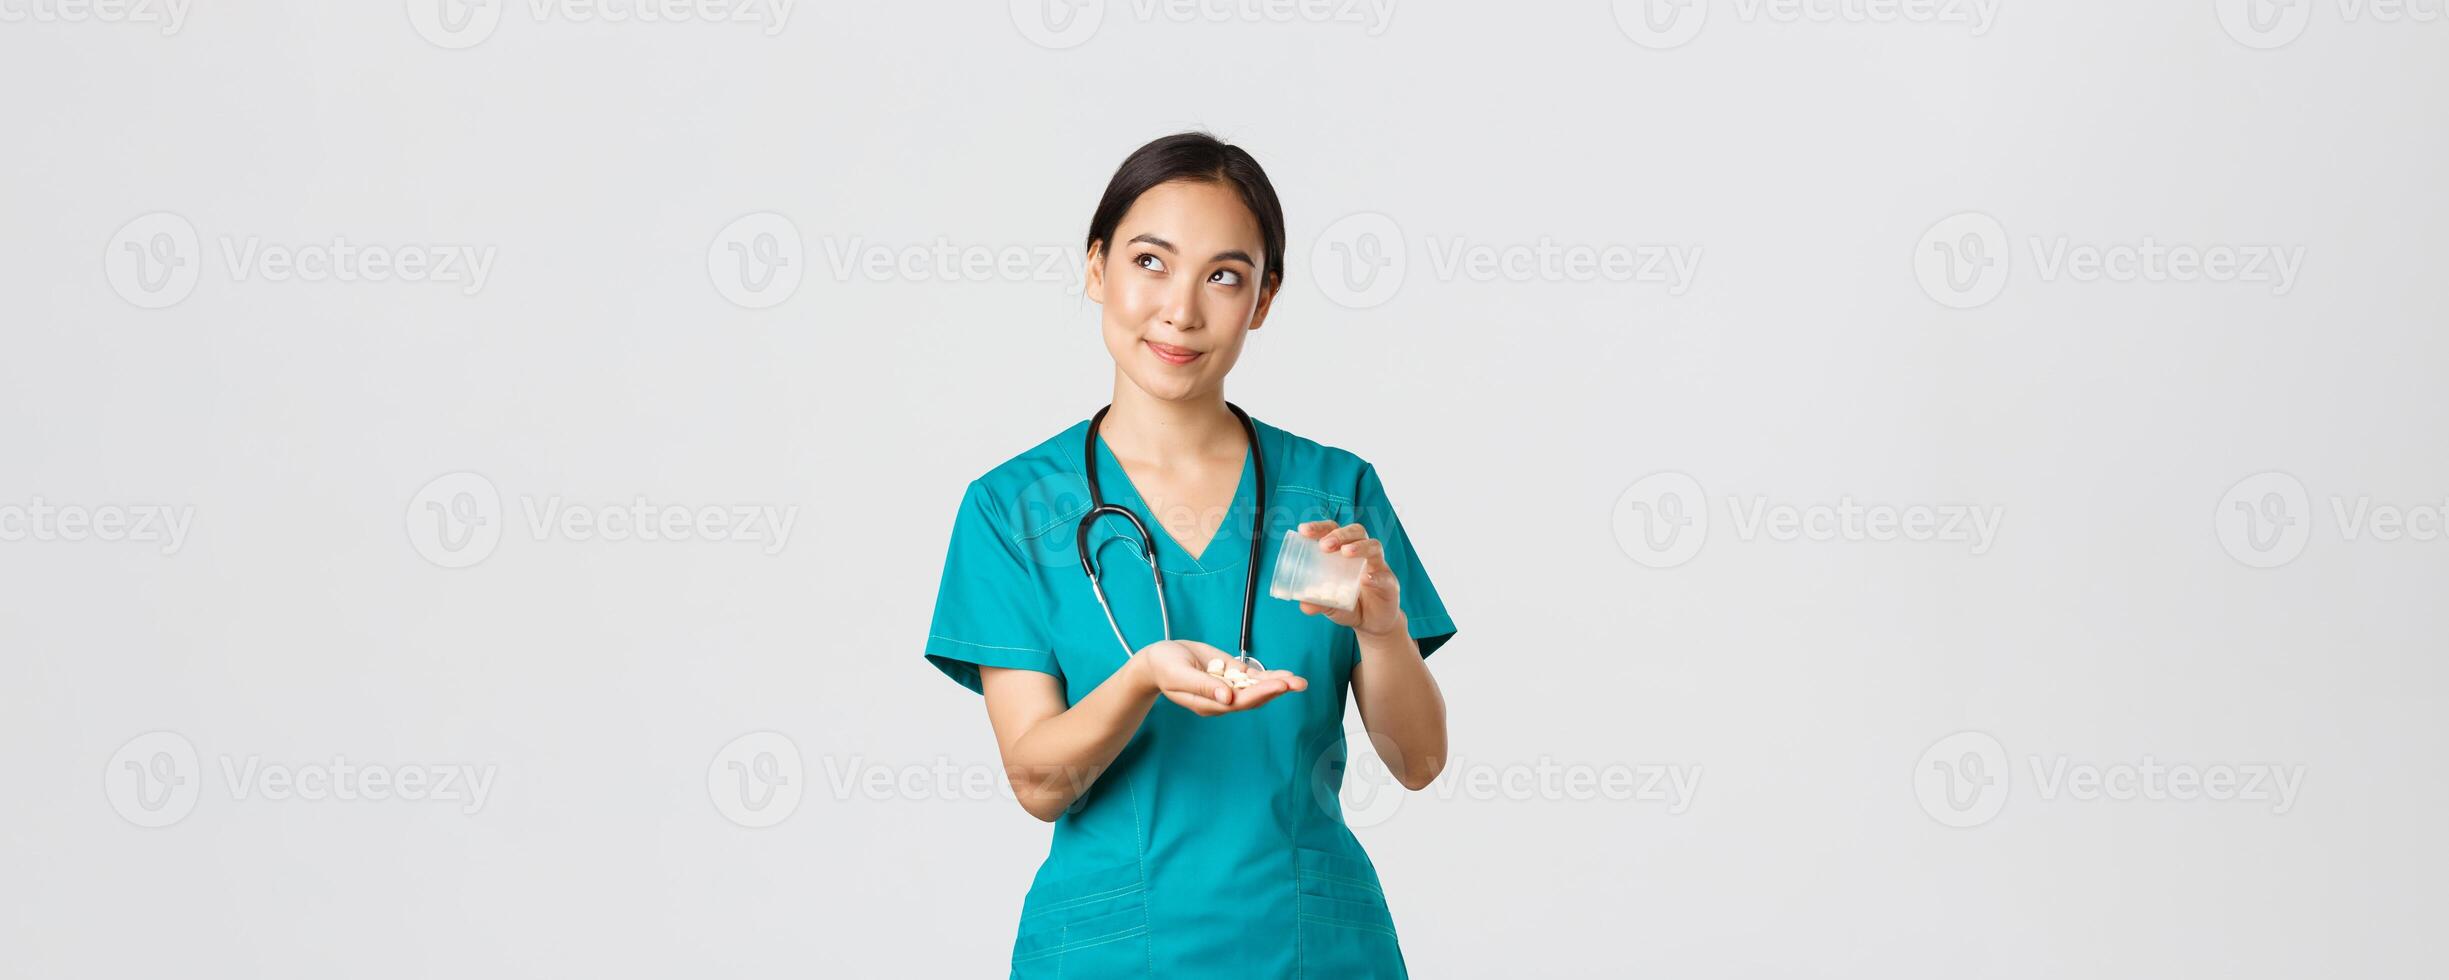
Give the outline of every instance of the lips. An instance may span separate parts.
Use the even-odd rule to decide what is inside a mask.
[[[1178,365],[1187,364],[1204,355],[1202,351],[1150,341],[1142,341],[1154,355],[1168,363]]]

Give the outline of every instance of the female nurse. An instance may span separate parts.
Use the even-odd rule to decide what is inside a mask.
[[[925,653],[938,669],[982,696],[1018,802],[1054,827],[1051,848],[1020,905],[1012,977],[1405,977],[1388,896],[1340,809],[1346,699],[1357,703],[1373,750],[1407,789],[1428,785],[1447,757],[1443,696],[1423,660],[1456,632],[1373,467],[1357,456],[1252,419],[1225,399],[1224,382],[1283,283],[1285,226],[1275,189],[1249,153],[1200,132],[1164,137],[1130,154],[1111,179],[1086,234],[1086,295],[1101,307],[1103,341],[1115,364],[1110,405],[969,483],[955,522]],[[1285,546],[1342,553],[1366,562],[1354,610],[1270,598],[1249,562],[1269,570]],[[1208,673],[1210,662],[1242,653],[1247,601],[1248,653],[1266,665],[1240,689]],[[1089,516],[1093,498],[1128,512]],[[1094,585],[1080,549],[1098,568]]]

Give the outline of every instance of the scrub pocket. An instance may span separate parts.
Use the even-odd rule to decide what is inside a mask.
[[[1011,976],[1016,979],[1146,976],[1151,956],[1145,884],[1136,862],[1046,881],[1033,887],[1026,898],[1013,953]]]
[[[1297,850],[1299,880],[1297,889],[1299,960],[1300,974],[1305,977],[1362,978],[1407,978],[1407,974],[1390,913],[1374,870],[1366,861],[1302,847]]]

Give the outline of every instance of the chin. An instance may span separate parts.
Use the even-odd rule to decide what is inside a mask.
[[[1188,401],[1203,392],[1204,386],[1196,379],[1179,376],[1168,376],[1162,372],[1127,369],[1124,373],[1138,389],[1153,397],[1165,401]]]
[[[1184,379],[1158,379],[1134,378],[1135,383],[1145,392],[1154,397],[1166,401],[1189,401],[1201,392],[1201,387]]]

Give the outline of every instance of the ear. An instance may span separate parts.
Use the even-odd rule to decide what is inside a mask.
[[[1260,329],[1263,325],[1280,288],[1281,280],[1276,279],[1262,289],[1261,296],[1246,329],[1252,331]]]
[[[1084,293],[1088,299],[1101,305],[1104,303],[1102,295],[1103,277],[1102,267],[1105,255],[1103,241],[1093,242],[1087,253],[1084,286]]]

